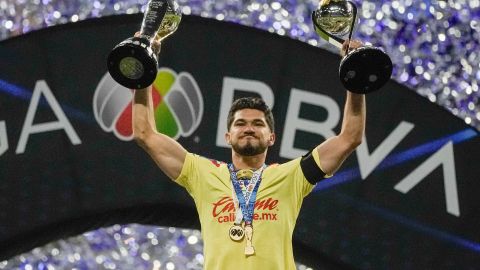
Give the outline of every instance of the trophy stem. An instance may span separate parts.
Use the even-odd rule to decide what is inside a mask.
[[[163,19],[165,16],[169,7],[169,5],[166,1],[151,0],[148,5],[141,27],[140,34],[144,36],[148,36],[150,41],[153,39],[161,24]]]

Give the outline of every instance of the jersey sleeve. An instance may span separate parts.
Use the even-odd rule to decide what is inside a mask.
[[[198,177],[199,157],[196,155],[191,153],[187,153],[181,172],[179,176],[175,181],[176,183],[185,188],[190,195],[194,198],[198,197],[199,184]]]
[[[301,205],[302,200],[306,196],[312,191],[315,186],[308,181],[303,172],[301,166],[301,157],[300,157],[281,164],[279,164],[276,169],[281,180],[279,181],[285,181],[286,185],[288,185],[287,190],[294,194],[294,196],[297,200],[298,205]]]
[[[315,185],[309,182],[305,176],[300,166],[301,158],[297,158],[295,161],[297,164],[295,172],[295,176],[296,182],[295,180],[296,186],[297,192],[298,192],[301,198],[303,198],[307,196],[313,189]]]
[[[302,165],[301,163],[305,161],[303,157],[298,159],[299,169],[296,173],[301,174],[296,177],[302,179],[302,181],[298,181],[297,185],[301,185],[298,188],[301,193],[303,197],[307,196],[313,189],[318,182],[328,178],[332,177],[332,175],[325,174],[320,162],[319,154],[315,147],[309,154],[314,158],[308,162],[312,162],[311,163],[310,167],[316,167],[309,171],[305,171],[310,166],[305,166],[305,163]]]
[[[326,178],[330,178],[334,175],[332,174],[328,174],[324,173],[325,171],[322,167],[320,162],[320,158],[316,147],[312,151],[312,155],[314,159],[316,164],[322,173],[324,175],[322,176],[325,180]]]

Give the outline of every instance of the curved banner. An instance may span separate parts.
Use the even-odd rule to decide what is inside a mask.
[[[183,189],[167,179],[145,152],[132,141],[131,118],[132,91],[116,84],[106,72],[106,57],[114,46],[137,31],[141,21],[141,15],[124,15],[92,20],[50,28],[0,42],[0,261],[50,241],[116,223],[138,223],[199,228],[198,219],[192,200]],[[480,202],[478,198],[480,167],[475,165],[480,152],[480,134],[449,113],[395,82],[389,82],[382,90],[367,96],[368,112],[366,138],[333,178],[317,185],[314,192],[305,199],[294,236],[295,256],[304,263],[314,266],[329,262],[366,269],[385,269],[394,264],[400,269],[425,269],[433,260],[440,269],[454,265],[463,269],[479,264],[480,238],[478,212]],[[192,16],[185,16],[179,30],[163,44],[154,96],[155,115],[158,130],[176,139],[190,151],[221,161],[229,161],[230,151],[224,140],[228,108],[234,98],[249,95],[262,96],[273,109],[277,125],[277,143],[269,152],[268,163],[281,162],[302,155],[325,139],[339,132],[345,95],[337,76],[339,56],[294,40],[244,26]],[[211,214],[220,221],[229,214],[228,200],[211,202],[218,211]]]

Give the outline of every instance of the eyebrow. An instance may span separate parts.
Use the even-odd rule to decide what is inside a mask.
[[[243,118],[238,118],[240,119],[236,119],[233,123],[242,122],[251,122],[256,123],[260,122],[262,123],[266,123],[266,120],[265,120],[261,118],[256,118],[250,121],[247,121],[247,120]]]

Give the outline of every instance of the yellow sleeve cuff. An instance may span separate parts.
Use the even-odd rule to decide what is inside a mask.
[[[321,164],[320,163],[320,158],[318,153],[317,148],[314,148],[312,151],[313,159],[314,157],[315,162],[317,165],[321,170],[321,171],[325,173],[325,170],[323,169]],[[333,176],[333,174],[325,174],[324,177],[325,178],[329,178]]]

